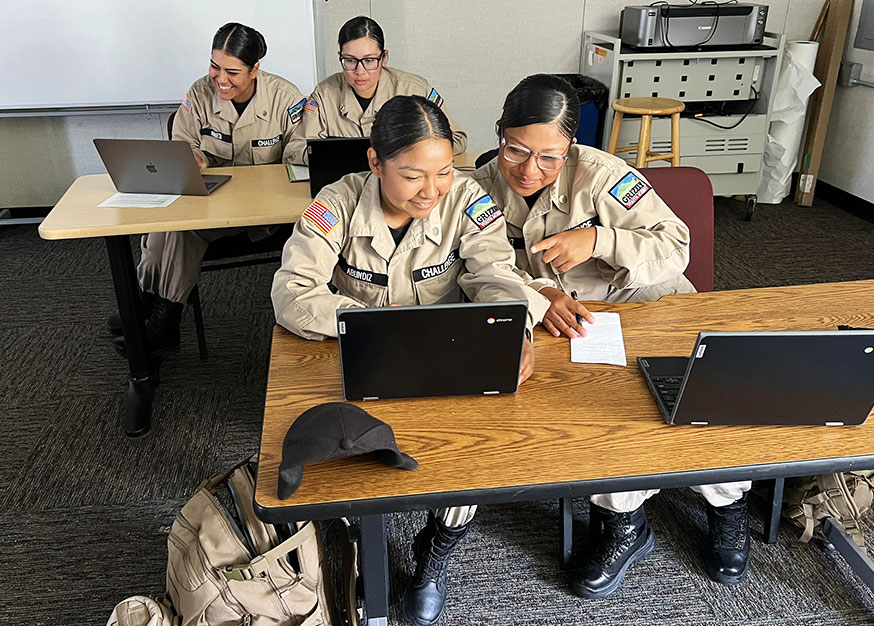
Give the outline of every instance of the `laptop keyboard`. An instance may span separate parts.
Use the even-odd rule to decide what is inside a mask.
[[[656,376],[652,376],[651,378],[659,396],[669,411],[672,411],[675,405],[683,379],[682,377]]]
[[[211,191],[214,187],[216,187],[218,183],[214,181],[205,181],[204,180],[207,191]]]

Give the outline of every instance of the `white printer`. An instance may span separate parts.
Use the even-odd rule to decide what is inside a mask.
[[[686,49],[699,47],[730,46],[734,47],[761,44],[764,37],[768,8],[765,4],[719,3],[680,5],[627,6],[621,11],[620,38],[623,44],[637,48],[679,48]]]

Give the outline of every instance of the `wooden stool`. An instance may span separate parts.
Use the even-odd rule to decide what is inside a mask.
[[[613,100],[612,107],[615,112],[608,149],[609,154],[617,154],[622,152],[637,151],[636,168],[646,167],[649,162],[660,160],[669,160],[672,166],[680,166],[680,113],[684,110],[685,106],[683,102],[673,99],[653,97],[635,97]],[[671,153],[655,153],[650,150],[652,117],[671,115]],[[625,113],[641,116],[640,132],[638,144],[616,149],[622,121]]]

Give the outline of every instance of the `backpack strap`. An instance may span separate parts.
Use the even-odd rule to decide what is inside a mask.
[[[279,560],[308,541],[315,541],[317,529],[315,524],[310,520],[292,536],[273,548],[253,559],[249,564],[228,566],[218,571],[226,580],[249,580],[267,573],[271,563]]]

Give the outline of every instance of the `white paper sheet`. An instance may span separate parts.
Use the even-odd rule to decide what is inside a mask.
[[[150,194],[124,193],[118,192],[97,206],[102,207],[133,208],[159,208],[166,207],[180,197],[179,195],[161,194]]]
[[[596,324],[590,324],[584,320],[582,326],[587,331],[587,336],[571,339],[571,362],[578,363],[595,363],[626,366],[627,364],[624,343],[619,314],[610,312],[592,312]]]

